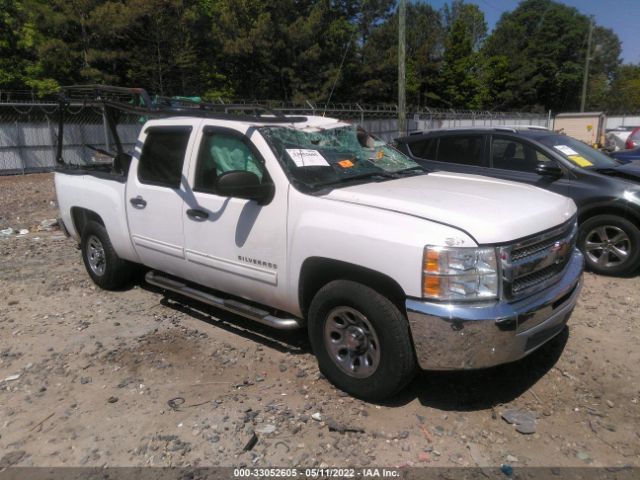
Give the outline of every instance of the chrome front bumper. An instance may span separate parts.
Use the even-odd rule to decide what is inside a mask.
[[[560,280],[554,285],[531,296],[512,303],[500,302],[479,305],[469,304],[449,304],[426,302],[410,299],[405,302],[418,363],[422,369],[436,370],[471,369],[489,367],[518,360],[536,349],[562,331],[576,303],[582,284],[584,261],[582,254],[575,248]]]

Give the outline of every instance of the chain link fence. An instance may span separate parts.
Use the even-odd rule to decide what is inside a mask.
[[[55,165],[59,115],[59,106],[55,103],[0,103],[0,175],[44,171],[51,171]],[[63,157],[67,163],[79,165],[104,162],[111,163],[111,158],[95,150],[114,151],[105,119],[100,109],[81,105],[70,105],[65,112],[63,151]],[[130,152],[134,147],[139,133],[145,119],[135,115],[124,115],[117,126],[120,139],[125,150]]]
[[[58,104],[53,102],[11,101],[5,96],[0,104],[0,175],[53,170],[55,164],[58,124]],[[83,165],[92,163],[111,162],[110,158],[97,150],[114,151],[106,121],[100,109],[79,104],[71,104],[65,112],[64,141],[63,157],[67,163]],[[232,100],[233,104],[256,104],[287,114],[328,116],[359,124],[369,132],[388,141],[398,136],[398,114],[396,105],[333,104],[320,106],[307,101],[301,104],[282,102]],[[409,133],[432,129],[483,126],[526,125],[551,126],[549,116],[532,114],[429,109],[411,112],[407,119]],[[140,130],[146,118],[135,115],[123,115],[118,121],[118,133],[125,151],[133,150]],[[228,102],[220,101],[223,105]]]

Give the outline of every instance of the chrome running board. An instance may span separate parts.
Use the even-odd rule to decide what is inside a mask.
[[[186,283],[164,276],[158,272],[154,271],[149,271],[145,276],[146,282],[150,284],[185,296],[204,303],[214,307],[222,309],[260,323],[281,330],[293,330],[301,328],[304,326],[303,320],[295,318],[283,318],[272,315],[267,311],[241,302],[237,300],[223,298],[187,285]]]

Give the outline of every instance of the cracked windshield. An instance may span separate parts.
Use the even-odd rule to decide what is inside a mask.
[[[290,177],[297,187],[305,189],[315,189],[327,186],[337,187],[365,181],[379,181],[397,178],[407,175],[420,174],[424,172],[423,168],[406,156],[388,145],[383,141],[372,136],[360,127],[347,125],[328,129],[299,129],[287,127],[264,127],[259,130],[269,143]]]

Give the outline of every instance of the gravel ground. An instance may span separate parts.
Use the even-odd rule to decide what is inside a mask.
[[[57,216],[51,174],[0,178],[0,228],[29,229],[27,234],[0,237],[0,466],[216,466],[493,466],[505,463],[515,466],[640,466],[639,277],[615,279],[585,274],[585,286],[567,331],[521,362],[483,371],[451,373],[422,372],[402,394],[384,404],[363,403],[336,390],[320,375],[304,334],[284,334],[196,304],[169,298],[139,281],[121,292],[108,292],[97,289],[86,274],[76,244],[56,230],[36,231],[41,221]],[[521,433],[504,419],[515,411],[536,418]],[[248,451],[243,450],[256,431],[257,443]]]

